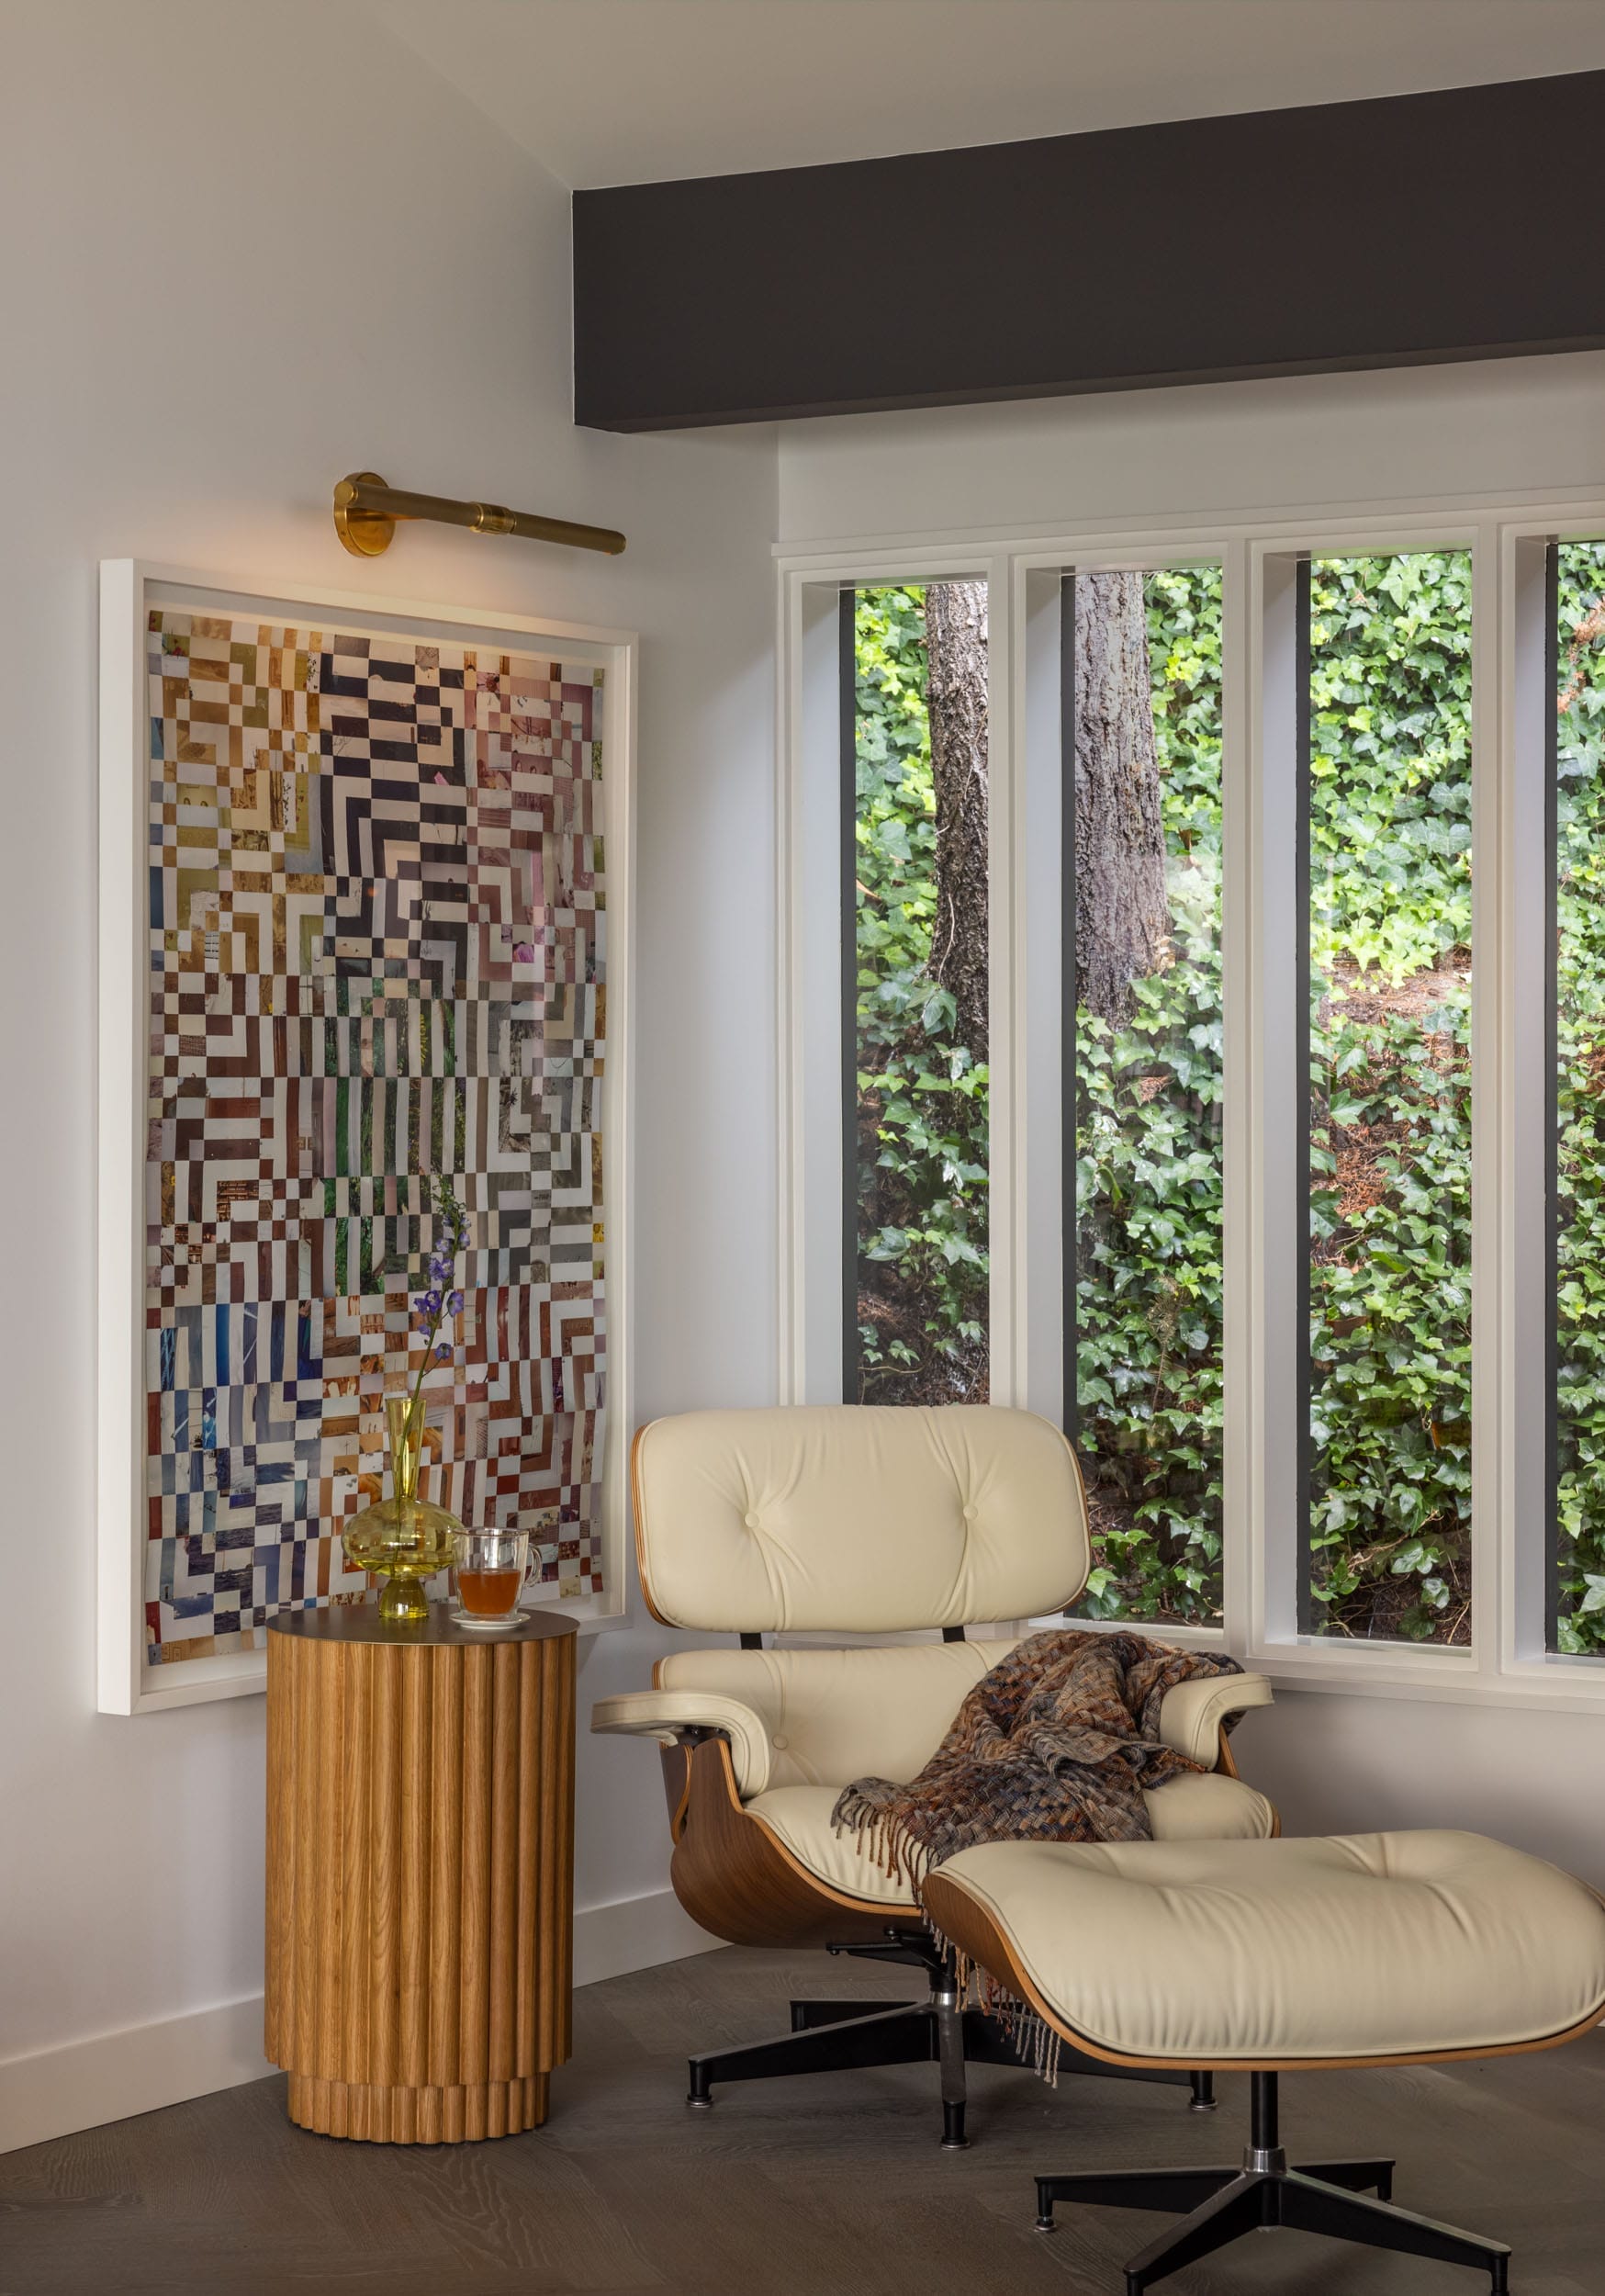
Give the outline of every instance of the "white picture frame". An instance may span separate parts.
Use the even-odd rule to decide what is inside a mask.
[[[192,1660],[168,1672],[147,1662],[143,1614],[146,1561],[143,1322],[145,1289],[143,1196],[148,1048],[146,834],[149,738],[143,636],[152,607],[306,619],[342,631],[562,648],[566,659],[588,659],[607,670],[607,750],[603,783],[609,933],[607,1054],[603,1093],[603,1190],[608,1232],[606,1301],[610,1362],[601,1480],[602,1593],[539,1605],[577,1620],[582,1634],[627,1625],[626,1544],[630,1374],[632,921],[634,855],[633,806],[638,638],[629,632],[319,587],[286,589],[123,557],[100,562],[97,1026],[96,1682],[99,1711],[130,1716],[264,1691],[265,1650]]]

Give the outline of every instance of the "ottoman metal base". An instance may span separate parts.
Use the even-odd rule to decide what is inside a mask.
[[[1139,2296],[1170,2275],[1257,2228],[1285,2227],[1488,2271],[1493,2296],[1508,2296],[1509,2247],[1395,2207],[1390,2200],[1393,2163],[1386,2160],[1337,2162],[1290,2168],[1278,2138],[1277,2075],[1259,2072],[1252,2077],[1252,2129],[1241,2167],[1073,2174],[1037,2178],[1038,2230],[1052,2232],[1054,2202],[1065,2200],[1142,2210],[1182,2209],[1189,2212],[1182,2224],[1145,2247],[1126,2268],[1126,2296]]]

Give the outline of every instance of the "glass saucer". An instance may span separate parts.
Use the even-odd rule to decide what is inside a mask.
[[[492,1617],[484,1617],[458,1610],[453,1613],[454,1623],[473,1631],[485,1632],[505,1631],[521,1624],[524,1615],[522,1609],[516,1606],[511,1613]]]

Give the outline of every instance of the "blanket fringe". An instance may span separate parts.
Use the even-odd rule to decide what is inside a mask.
[[[929,1851],[890,1811],[860,1794],[843,1797],[836,1811],[835,1830],[839,1835],[851,1830],[856,1851],[892,1881],[905,1883],[916,1896],[930,1867]]]
[[[953,1963],[960,2008],[979,1995],[979,2005],[997,2020],[1022,2063],[1054,2088],[1058,2083],[1061,2047],[1061,2036],[1033,2009],[1005,1988],[938,1929],[926,1912],[924,1919],[937,1946]],[[932,1864],[929,1851],[888,1810],[861,1795],[855,1795],[841,1804],[836,1829],[838,1834],[851,1831],[857,1851],[892,1880],[904,1882],[917,1898]]]
[[[926,1913],[926,1921],[935,1943],[953,1963],[960,2010],[973,2001],[999,2023],[1023,2065],[1032,2070],[1051,2088],[1057,2088],[1061,2066],[1061,2037],[1036,2010],[1007,1989],[942,1932]]]
[[[983,2009],[999,2022],[1023,2065],[1030,2068],[1053,2089],[1058,2088],[1062,2046],[1061,2035],[1036,2010],[983,1972],[982,1989]]]

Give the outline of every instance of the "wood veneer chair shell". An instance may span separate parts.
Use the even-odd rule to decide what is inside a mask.
[[[701,1925],[735,1943],[760,1946],[814,1946],[880,1940],[895,1919],[911,1925],[918,1918],[912,1912],[840,1894],[801,1864],[762,1820],[744,1808],[737,1794],[728,1742],[719,1738],[686,1750],[686,1782],[671,1868],[671,1883],[681,1904]]]

